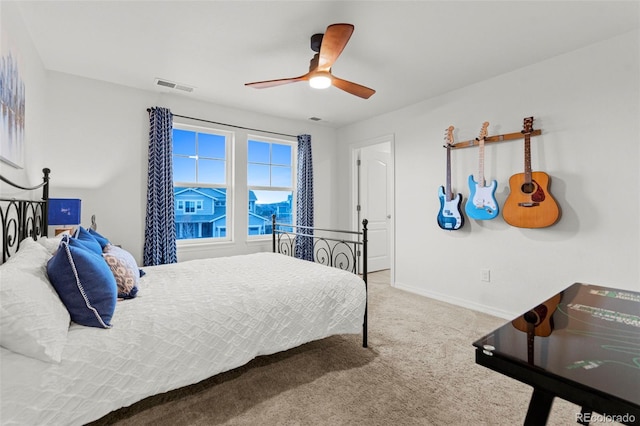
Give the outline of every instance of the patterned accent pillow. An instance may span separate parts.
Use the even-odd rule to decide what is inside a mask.
[[[127,251],[117,246],[109,244],[104,248],[103,256],[114,276],[118,289],[118,298],[130,299],[137,296],[139,279],[141,274],[137,264],[133,256]]]

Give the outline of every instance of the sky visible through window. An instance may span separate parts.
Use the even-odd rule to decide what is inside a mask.
[[[173,170],[175,182],[184,182],[212,184],[226,184],[226,166],[225,155],[226,145],[224,136],[174,129],[173,134]]]

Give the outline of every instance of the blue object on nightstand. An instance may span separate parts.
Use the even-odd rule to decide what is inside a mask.
[[[48,225],[77,225],[81,223],[81,199],[76,199],[49,198],[48,203]]]

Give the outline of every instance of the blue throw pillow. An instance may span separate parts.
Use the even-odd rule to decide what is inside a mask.
[[[102,253],[102,246],[94,236],[89,233],[86,229],[80,226],[73,237],[79,240],[87,247],[96,253],[96,254],[101,255]]]
[[[88,230],[89,234],[90,234],[96,239],[103,249],[108,245],[110,244],[110,241],[105,237],[100,234],[96,231],[90,228]]]
[[[103,328],[111,328],[111,320],[114,313],[117,301],[117,285],[114,277],[109,267],[101,255],[97,255],[80,242],[68,236],[64,236],[57,251],[47,264],[47,272],[49,279],[68,311],[72,321],[82,325]]]

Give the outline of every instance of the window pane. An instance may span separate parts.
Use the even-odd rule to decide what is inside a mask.
[[[272,144],[272,157],[271,162],[272,164],[285,165],[291,166],[291,145]]]
[[[249,163],[248,166],[248,185],[253,186],[270,186],[270,167],[267,165],[257,164],[253,164]]]
[[[229,135],[190,130],[173,129],[173,164],[174,182],[181,184],[193,184],[188,187],[175,187],[175,218],[177,239],[223,238],[227,237],[227,226],[231,226],[231,219],[226,216],[226,198],[227,190],[224,186],[229,184],[227,177],[227,146]],[[201,183],[208,185],[222,185],[218,188],[195,186]]]
[[[271,234],[271,216],[276,215],[277,223],[292,224],[294,214],[292,210],[292,191],[283,191],[264,189],[250,189],[260,187],[277,187],[291,189],[294,185],[294,177],[292,173],[294,146],[290,144],[253,141],[248,142],[248,174],[249,196],[248,235]]]
[[[220,159],[225,159],[225,148],[226,142],[225,137],[221,135],[217,135],[202,133],[198,133],[198,153],[199,157],[215,158]]]
[[[289,167],[271,166],[271,186],[282,187],[291,187],[292,185],[291,172],[291,168]]]
[[[271,216],[275,214],[277,223],[292,224],[293,219],[292,206],[293,193],[291,191],[249,190],[249,200],[248,235],[254,235],[271,234],[272,230],[271,221]]]
[[[226,236],[227,219],[226,214],[226,192],[224,189],[193,187],[186,188],[182,187],[175,187],[174,192],[176,200],[175,206],[176,226],[176,234],[178,239],[221,238]]]
[[[183,155],[188,156],[196,155],[196,140],[195,133],[190,131],[183,130],[177,129],[173,129],[173,154]]]
[[[212,160],[204,159],[200,158],[198,162],[198,178],[197,182],[202,183],[221,184],[225,184],[225,162],[220,160]]]
[[[267,164],[270,163],[270,144],[262,142],[252,141],[250,139],[248,146],[248,161],[256,163],[263,163]]]
[[[173,178],[174,182],[196,182],[196,162],[195,158],[190,158],[173,156]]]

